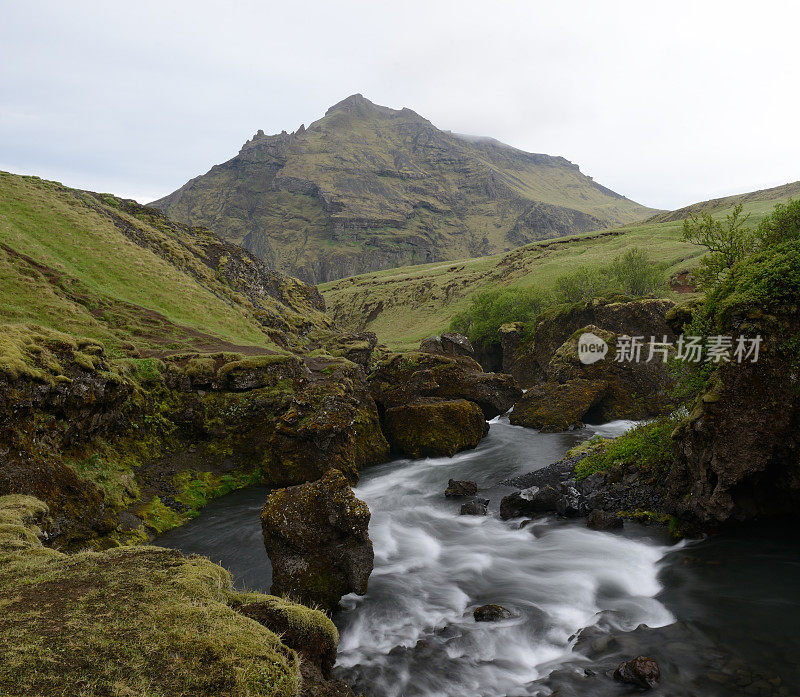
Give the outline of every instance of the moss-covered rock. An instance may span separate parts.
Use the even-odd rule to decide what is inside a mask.
[[[608,387],[601,401],[593,406],[593,417],[598,423],[619,419],[642,419],[657,416],[669,408],[668,393],[672,380],[662,353],[654,352],[652,360],[649,354],[650,336],[644,338],[639,360],[615,360],[621,336],[593,325],[589,325],[574,332],[554,353],[547,367],[548,380],[565,383],[578,378],[585,380],[604,381]],[[587,365],[581,362],[578,353],[578,345],[581,335],[591,333],[603,339],[609,347],[606,358]],[[656,337],[655,342],[661,342],[664,337]],[[674,351],[669,349],[667,356],[674,355]]]
[[[366,504],[355,497],[345,476],[339,470],[330,470],[316,481],[271,492],[262,510],[261,519],[264,541],[273,569],[272,592],[332,611],[343,595],[353,592],[364,595],[373,564],[373,549],[368,533],[370,513]]]
[[[39,539],[48,508],[31,497],[0,496],[0,622],[0,693],[12,695],[45,695],[82,694],[88,697],[113,694],[131,694],[170,697],[175,695],[248,697],[255,694],[277,697],[296,697],[302,688],[301,663],[314,657],[328,667],[339,637],[329,619],[317,611],[265,595],[235,593],[229,572],[198,556],[183,557],[178,551],[144,546],[68,555],[44,547]],[[253,621],[244,608],[270,608]]]
[[[376,401],[381,408],[397,407],[427,398],[452,399],[466,399],[479,405],[487,419],[492,418],[507,411],[521,395],[522,391],[511,376],[500,373],[485,373],[477,362],[466,356],[449,356],[420,352],[410,352],[402,354],[392,354],[379,364],[369,377],[370,388]]]
[[[194,516],[212,498],[252,483],[294,484],[318,478],[331,466],[339,466],[355,482],[362,466],[388,458],[389,447],[381,431],[377,409],[367,388],[363,371],[348,360],[324,355],[302,361],[288,354],[186,353],[158,358],[107,360],[101,347],[52,332],[45,334],[21,331],[7,362],[18,359],[25,368],[0,374],[0,445],[5,453],[0,459],[0,493],[34,494],[51,507],[53,544],[62,549],[146,541]],[[75,357],[82,347],[92,359],[91,364]]]
[[[508,351],[503,354],[503,368],[514,376],[524,388],[552,378],[548,367],[556,351],[582,327],[593,325],[616,335],[643,336],[647,342],[652,335],[660,342],[665,335],[668,341],[675,341],[675,335],[666,322],[666,315],[676,303],[667,299],[596,298],[590,302],[554,307],[544,311],[537,320],[533,336],[525,341],[521,341],[510,326],[506,328],[507,337],[504,341]]]
[[[561,431],[581,427],[586,416],[605,396],[608,390],[608,384],[601,380],[586,380],[578,378],[562,383],[549,383],[529,389],[510,414],[510,423],[549,432]]]
[[[295,650],[317,666],[326,679],[330,678],[336,660],[339,637],[338,631],[333,623],[324,613],[276,596],[266,596],[256,593],[243,593],[237,595],[231,604],[240,612],[263,625],[280,636],[282,643]]]
[[[306,361],[312,375],[297,392],[288,408],[278,421],[269,442],[269,450],[264,467],[267,480],[279,486],[289,486],[318,479],[330,468],[338,468],[354,485],[358,480],[358,472],[365,466],[385,461],[389,454],[389,446],[381,430],[378,411],[366,385],[363,372],[352,362],[327,356],[320,356]]]
[[[488,431],[488,425],[481,410],[475,403],[462,399],[454,400],[422,400],[406,405],[388,408],[383,416],[387,438],[395,451],[413,458],[451,456],[462,450],[476,447]]]

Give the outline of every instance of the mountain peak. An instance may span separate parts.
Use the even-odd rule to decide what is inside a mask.
[[[335,111],[346,111],[351,112],[356,110],[385,108],[386,107],[379,107],[359,93],[357,93],[347,97],[329,108],[326,112],[326,116]]]

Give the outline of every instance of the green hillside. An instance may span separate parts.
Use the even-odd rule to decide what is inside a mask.
[[[0,324],[13,325],[32,324],[103,342],[110,356],[151,355],[179,350],[282,349],[301,344],[299,327],[328,326],[317,291],[269,270],[264,264],[236,246],[221,242],[208,231],[175,224],[156,211],[116,197],[71,189],[58,183],[0,172]]]
[[[660,216],[641,224],[534,243],[508,253],[461,261],[406,267],[347,278],[320,285],[329,313],[347,329],[366,329],[376,332],[380,341],[397,350],[416,348],[422,338],[445,331],[454,315],[469,305],[470,297],[479,291],[501,287],[534,287],[546,291],[552,290],[559,276],[582,267],[597,268],[605,266],[626,250],[636,247],[645,250],[653,261],[663,266],[664,284],[673,274],[694,268],[703,252],[701,248],[682,240],[682,220],[695,210],[711,210],[715,216],[723,215],[742,199],[753,224],[770,212],[776,202],[785,200],[798,191],[798,185],[789,185],[753,194],[707,202],[663,216],[669,220],[660,223]]]
[[[259,131],[235,157],[150,205],[187,224],[207,226],[221,236],[252,251],[273,266],[305,280],[317,282],[400,265],[472,257],[511,250],[529,242],[643,220],[654,212],[594,182],[564,158],[523,152],[492,139],[468,137],[442,131],[410,109],[394,110],[374,104],[360,95],[354,95],[331,107],[323,118],[295,132],[268,136]]]

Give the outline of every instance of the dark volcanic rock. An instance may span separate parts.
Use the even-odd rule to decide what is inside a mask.
[[[511,612],[505,607],[495,604],[488,604],[476,608],[473,612],[473,616],[476,622],[493,622],[508,618],[511,616]]]
[[[475,358],[475,351],[468,338],[460,334],[454,333],[444,333],[440,336],[433,336],[426,339],[421,342],[419,351],[423,352],[453,356],[463,356]]]
[[[619,516],[613,513],[609,513],[598,509],[594,509],[587,516],[586,523],[587,527],[596,530],[609,530],[623,527],[623,519]]]
[[[474,515],[483,516],[487,515],[488,511],[489,499],[476,499],[465,503],[461,506],[460,515]]]
[[[553,513],[567,517],[590,515],[596,516],[603,512],[616,516],[619,511],[646,511],[655,515],[643,517],[643,522],[663,523],[668,518],[666,487],[663,479],[654,480],[650,471],[641,472],[634,467],[614,468],[606,472],[596,473],[582,480],[575,480],[575,466],[587,455],[583,453],[556,462],[541,469],[500,483],[504,486],[514,486],[522,489],[503,498],[500,505],[500,514],[503,519]]]
[[[382,409],[408,404],[423,398],[456,399],[465,399],[479,404],[487,420],[507,411],[522,396],[522,391],[511,376],[500,373],[485,373],[477,362],[466,356],[455,357],[421,352],[410,352],[403,354],[392,354],[379,364],[369,376],[369,383],[374,399]]]
[[[474,496],[478,490],[477,484],[475,482],[467,480],[461,480],[449,479],[446,491],[445,492],[445,497],[459,497]]]
[[[334,610],[343,595],[351,592],[364,595],[373,565],[373,549],[368,533],[370,514],[368,507],[354,496],[344,475],[337,470],[330,470],[317,481],[271,492],[262,510],[261,519],[265,544],[273,569],[272,594],[291,596],[307,605],[316,604],[328,611]]]
[[[660,670],[656,661],[651,658],[640,656],[624,662],[619,665],[614,672],[614,679],[621,682],[632,684],[645,689],[652,689],[657,685],[660,678]]]
[[[500,516],[504,520],[516,517],[527,516],[543,513],[556,513],[562,495],[556,487],[547,485],[541,488],[534,486],[511,494],[503,498],[500,505]]]

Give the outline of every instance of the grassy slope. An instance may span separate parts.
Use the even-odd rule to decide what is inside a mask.
[[[508,253],[463,261],[422,265],[378,272],[335,281],[320,286],[331,313],[348,328],[365,328],[376,332],[380,340],[394,349],[405,350],[417,347],[421,339],[446,329],[452,317],[467,305],[472,294],[481,290],[504,286],[536,287],[550,290],[558,276],[582,266],[598,266],[606,264],[627,248],[637,246],[646,249],[654,260],[665,265],[665,280],[672,273],[695,266],[703,250],[681,240],[682,219],[665,222],[648,222],[604,232],[583,234],[560,240],[534,243]],[[755,223],[772,210],[776,202],[787,198],[795,190],[778,187],[772,199],[764,195],[745,201],[745,210],[751,214],[751,222]],[[715,201],[708,206],[715,216],[725,214],[736,201],[723,208]]]
[[[126,212],[117,198],[73,190],[53,182],[0,172],[0,323],[30,323],[102,341],[112,356],[133,355],[138,352],[199,347],[204,344],[214,345],[215,339],[247,347],[275,348],[257,319],[256,308],[202,261],[202,235],[198,240],[156,227],[151,220]],[[127,224],[152,247],[135,244],[118,226]]]

